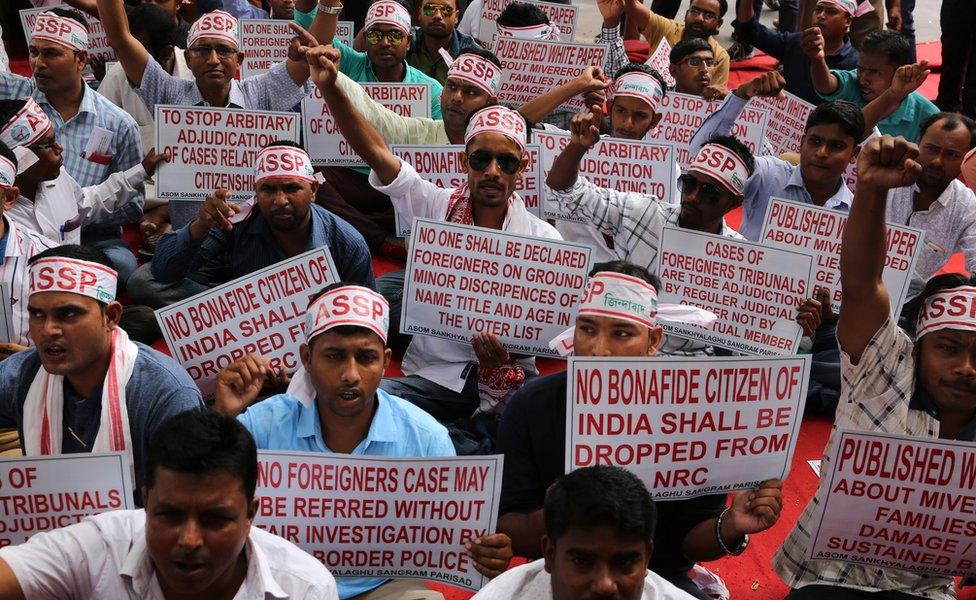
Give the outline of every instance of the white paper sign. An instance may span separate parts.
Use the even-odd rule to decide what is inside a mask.
[[[263,73],[267,71],[276,64],[287,60],[290,41],[296,34],[289,25],[290,21],[275,19],[241,19],[240,26],[241,50],[244,54],[244,59],[240,67],[240,75],[242,79]]]
[[[256,495],[260,506],[254,524],[293,542],[324,564],[335,577],[383,577],[434,580],[476,591],[488,581],[475,568],[464,545],[467,541],[495,532],[501,486],[503,456],[397,458],[297,452],[275,452],[260,450]]]
[[[34,534],[78,523],[86,517],[108,511],[133,508],[132,468],[122,452],[73,454],[57,456],[0,458],[0,548],[25,542]]]
[[[217,376],[220,370],[249,353],[255,353],[268,360],[270,369],[294,372],[300,364],[298,348],[304,341],[304,318],[310,297],[339,278],[328,248],[319,247],[156,311],[156,317],[170,353],[188,372],[206,397],[213,393]]]
[[[464,153],[464,145],[391,145],[391,151],[414,167],[422,178],[446,189],[457,188],[467,182],[467,173],[462,169],[459,156]],[[542,208],[542,192],[543,186],[541,148],[538,144],[530,144],[525,147],[529,160],[527,168],[516,184],[515,190],[522,199],[528,211],[539,218],[544,218]],[[396,213],[396,221],[397,235],[403,237],[410,236],[412,226]]]
[[[89,46],[88,52],[90,56],[102,57],[108,60],[117,60],[114,50],[109,46],[106,33],[100,20],[85,13],[84,17],[88,24]],[[61,6],[60,2],[42,7],[19,10],[20,18],[26,41],[30,39],[30,34],[33,29],[38,14],[45,12],[56,6]]]
[[[876,568],[897,569],[938,576],[976,577],[976,447],[973,443],[872,432],[841,430],[833,453],[826,457],[821,485],[826,487],[827,494],[822,504],[819,522],[814,524],[807,556],[809,560],[837,560]]]
[[[657,271],[663,285],[658,299],[662,303],[691,304],[711,311],[719,317],[709,328],[673,322],[662,322],[665,333],[749,354],[762,355],[795,355],[803,331],[796,321],[799,305],[811,295],[812,259],[808,254],[681,228],[663,227]]]
[[[669,88],[674,88],[676,84],[675,80],[669,69],[670,63],[670,55],[672,47],[666,38],[662,37],[656,49],[649,57],[645,63],[653,68],[663,76]],[[607,74],[608,76],[612,77],[616,74]]]
[[[689,143],[706,118],[721,106],[720,101],[708,101],[696,96],[669,91],[663,99],[658,111],[663,116],[657,126],[649,131],[645,139],[653,141],[674,143],[677,150],[679,164],[683,171],[687,169],[692,158],[689,148]],[[767,113],[762,109],[746,106],[733,124],[731,133],[744,143],[754,155],[760,154],[764,133],[767,127]]]
[[[772,197],[768,203],[760,240],[764,245],[797,250],[810,254],[815,262],[813,286],[829,290],[833,311],[838,310],[842,300],[840,276],[840,255],[843,231],[847,220],[847,214],[843,212]],[[916,228],[887,223],[887,253],[883,275],[883,280],[890,296],[892,309],[898,311],[904,302],[909,286],[919,251],[923,247],[924,231]]]
[[[579,12],[579,7],[568,4],[553,3],[536,0],[523,0],[524,3],[536,5],[549,17],[550,23],[559,27],[561,32],[561,40],[570,41],[574,39]],[[510,2],[510,0],[483,0],[477,39],[492,45],[497,33],[496,19]]]
[[[633,192],[653,196],[666,203],[671,203],[678,193],[675,184],[677,149],[669,143],[626,140],[618,138],[604,137],[584,155],[579,164],[579,174],[598,186],[623,192]],[[534,131],[533,138],[543,149],[543,175],[547,176],[555,159],[570,142],[571,134],[543,131]],[[548,198],[545,207],[545,218],[582,223],[587,222],[581,217],[575,216],[559,208],[558,203]]]
[[[352,21],[338,21],[336,27],[336,32],[335,37],[345,45],[351,47],[353,46],[355,36],[354,31],[354,27],[355,23]]]
[[[255,175],[254,160],[259,150],[274,141],[299,141],[299,115],[295,113],[202,107],[156,105],[155,110],[155,127],[158,153],[169,152],[171,159],[159,165],[156,177],[157,197],[168,200],[202,200],[219,188],[230,189],[232,201],[251,199],[255,190]]]
[[[773,146],[776,156],[788,152],[798,153],[800,148],[800,141],[805,132],[806,120],[815,107],[811,104],[788,92],[784,92],[784,99],[764,97],[755,97],[748,103],[756,108],[765,110],[769,113],[768,124],[765,134]]]
[[[809,356],[781,358],[736,358],[712,357],[696,361],[685,357],[616,359],[596,357],[570,357],[568,367],[566,433],[566,471],[599,464],[622,466],[639,476],[656,500],[668,500],[754,488],[768,479],[784,479],[789,471],[804,407],[810,361]]]
[[[469,344],[474,332],[494,333],[511,353],[547,356],[559,356],[547,343],[573,324],[591,261],[589,246],[445,222],[417,219],[408,254],[401,323],[401,333],[427,335]]]
[[[365,166],[364,162],[350,146],[339,130],[317,86],[311,94],[302,100],[301,113],[304,138],[306,142],[306,148],[314,166]],[[360,84],[373,100],[402,116],[430,118],[431,89],[429,84],[378,83],[365,83]]]
[[[603,66],[607,49],[605,45],[537,41],[503,37],[497,39],[495,53],[503,66],[498,101],[505,105],[520,106],[542,95],[574,78],[587,66]],[[582,96],[578,95],[563,104],[559,108],[578,111],[584,108]]]

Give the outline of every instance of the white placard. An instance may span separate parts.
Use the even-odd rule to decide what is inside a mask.
[[[108,511],[133,508],[132,467],[122,452],[5,458],[0,459],[0,548],[25,542],[34,534],[78,523],[86,517]]]
[[[354,31],[355,22],[351,21],[337,21],[335,37],[344,44],[349,47],[353,46],[355,36]]]
[[[622,466],[639,476],[656,500],[672,500],[753,488],[769,479],[784,479],[789,471],[805,403],[810,358],[797,356],[784,358],[741,358],[711,357],[695,360],[686,357],[611,359],[603,357],[569,357],[567,366],[566,471],[598,464]]]
[[[380,577],[434,580],[478,591],[488,580],[476,571],[464,543],[495,531],[501,487],[503,456],[439,457],[378,457],[260,450],[258,454],[259,462],[256,496],[259,506],[255,524],[291,541],[323,563],[335,577]]]
[[[401,333],[425,335],[466,343],[478,332],[494,333],[512,353],[548,356],[559,356],[547,343],[572,325],[591,264],[591,249],[585,245],[445,222],[416,219],[408,255],[401,322]]]
[[[274,141],[299,141],[299,117],[298,113],[181,106],[155,105],[155,129],[158,153],[169,152],[170,160],[159,165],[155,179],[158,198],[168,200],[202,200],[219,188],[230,189],[232,201],[251,199],[255,190],[255,173],[254,160],[259,150]]]
[[[523,0],[524,3],[536,5],[549,17],[551,23],[559,27],[561,32],[561,38],[566,41],[574,40],[579,11],[579,7],[568,4],[554,3],[535,0]],[[510,2],[510,0],[483,0],[481,16],[479,21],[478,38],[484,42],[492,45],[497,33],[496,19]]]
[[[754,97],[750,102],[754,107],[768,111],[769,117],[765,134],[772,145],[777,156],[787,152],[798,153],[800,148],[800,141],[805,132],[807,118],[815,106],[788,92],[784,92],[784,98]]]
[[[311,94],[302,100],[301,109],[303,136],[306,141],[306,148],[314,166],[345,166],[365,167],[365,163],[349,145],[337,126],[321,93],[316,86]],[[379,83],[359,83],[373,100],[402,116],[430,118],[431,114],[431,87],[427,84]]]
[[[874,432],[841,430],[821,481],[827,492],[820,509],[819,521],[813,523],[807,557],[810,561],[837,560],[874,568],[897,569],[938,576],[976,577],[976,446],[972,443]]]
[[[587,66],[603,66],[607,50],[605,45],[524,40],[508,37],[502,37],[497,40],[495,52],[502,65],[501,83],[498,98],[500,103],[512,106],[520,106],[544,94],[574,78]],[[559,107],[563,109],[578,111],[584,108],[582,96],[577,95]]]
[[[293,373],[300,364],[298,348],[304,341],[304,318],[310,297],[328,285],[340,280],[327,247],[319,247],[158,310],[156,317],[170,353],[188,372],[206,398],[214,392],[216,378],[220,370],[249,353],[254,353],[269,361],[269,369]]]
[[[276,64],[287,60],[290,41],[296,34],[289,25],[290,21],[278,19],[240,19],[240,30],[241,50],[244,54],[244,59],[240,66],[240,75],[241,79],[264,73]]]
[[[808,254],[681,228],[663,227],[657,271],[662,283],[659,299],[660,303],[691,304],[714,312],[719,318],[708,328],[673,322],[662,322],[665,333],[749,354],[760,355],[787,355],[796,353],[803,330],[796,321],[800,304],[811,295],[812,259]]]
[[[818,460],[808,460],[807,463],[816,476],[819,478],[821,477],[821,467],[822,461]]]
[[[109,46],[106,33],[100,20],[85,13],[84,17],[88,24],[89,46],[88,55],[105,58],[107,60],[117,60],[114,50]],[[29,41],[31,32],[34,26],[38,14],[45,12],[62,4],[60,2],[43,7],[19,10],[20,18],[25,37]]]
[[[814,260],[814,278],[812,283],[815,288],[825,288],[829,291],[832,308],[835,312],[839,309],[842,299],[840,275],[840,256],[843,232],[849,215],[843,212],[772,197],[767,206],[760,242],[767,246],[798,250],[810,254]],[[898,313],[907,295],[918,255],[924,240],[924,231],[920,229],[887,223],[887,254],[882,277],[890,297],[892,310]]]
[[[656,49],[649,57],[645,63],[657,71],[665,80],[669,88],[674,88],[676,84],[675,80],[669,69],[670,63],[670,55],[672,47],[666,38],[662,37]],[[611,78],[616,74],[606,74]]]

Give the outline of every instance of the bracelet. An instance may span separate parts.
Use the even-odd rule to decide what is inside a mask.
[[[732,508],[726,507],[716,520],[715,531],[716,540],[720,548],[726,555],[737,556],[741,555],[745,550],[749,542],[749,538],[748,534],[744,535],[743,540],[734,549],[729,549],[726,545],[721,534],[721,526],[724,518],[731,509]]]
[[[329,6],[323,5],[321,0],[319,0],[318,4],[318,8],[322,11],[327,14],[333,15],[337,15],[341,13],[344,7],[344,5],[340,3],[340,4],[333,6]]]

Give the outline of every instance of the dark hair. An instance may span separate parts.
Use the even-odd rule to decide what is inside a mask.
[[[486,49],[471,46],[461,49],[458,55],[459,57],[464,54],[472,54],[483,58],[491,62],[500,68],[502,67],[500,60],[494,53]]]
[[[881,29],[871,33],[863,39],[860,54],[883,54],[890,65],[897,67],[913,63],[913,48],[908,39],[901,33],[886,29]]]
[[[753,174],[755,167],[755,161],[752,153],[744,143],[736,137],[732,135],[715,135],[707,142],[722,146],[732,151],[745,162],[749,175]]]
[[[719,0],[720,11],[719,12],[719,17],[722,18],[727,12],[729,7],[727,0]]]
[[[107,256],[102,250],[93,247],[73,244],[67,244],[49,248],[35,255],[28,260],[28,264],[32,264],[40,259],[52,257],[62,257],[76,259],[100,264],[114,270],[114,266]]]
[[[500,13],[496,19],[497,25],[508,27],[524,27],[550,23],[549,16],[536,5],[519,2],[512,2]]]
[[[23,108],[27,101],[27,99],[0,99],[0,127],[6,124]]]
[[[491,107],[502,106],[497,102],[490,102],[484,106],[471,112],[465,120],[465,129],[476,114]],[[531,123],[517,110],[511,109],[525,121],[526,125],[526,140],[527,142],[531,140]]]
[[[676,64],[686,57],[696,52],[703,51],[709,51],[714,58],[714,51],[706,40],[692,37],[681,41],[673,47],[669,55],[669,60],[671,64]]]
[[[920,139],[932,125],[941,120],[945,120],[941,128],[945,131],[953,131],[962,126],[969,132],[970,140],[968,146],[969,150],[976,146],[976,123],[968,117],[958,113],[948,112],[939,112],[927,118],[920,126]]]
[[[257,452],[254,439],[245,427],[236,419],[208,410],[194,410],[181,413],[166,420],[156,429],[150,441],[147,460],[146,487],[152,489],[159,468],[195,475],[208,475],[223,472],[240,479],[243,491],[249,504],[253,500],[257,481]]]
[[[622,260],[615,260],[595,264],[588,274],[589,278],[600,272],[614,272],[630,276],[644,281],[650,284],[657,290],[661,290],[661,283],[658,277],[650,272],[644,267]]]
[[[77,11],[66,7],[58,6],[59,7],[54,7],[46,11],[62,17],[71,19],[82,25],[86,31],[89,31],[89,25],[85,16]]]
[[[910,336],[915,337],[917,320],[922,307],[929,297],[938,292],[964,286],[976,286],[976,275],[967,275],[959,273],[945,273],[934,276],[928,280],[922,291],[914,298],[904,304],[902,314],[907,320],[904,328]]]
[[[808,117],[805,127],[805,132],[817,125],[828,124],[834,124],[839,125],[846,135],[853,138],[855,146],[863,140],[865,129],[865,122],[862,112],[857,106],[850,102],[839,100],[822,102],[813,110]]]
[[[16,156],[14,153],[4,142],[0,141],[0,155],[13,163],[16,169],[18,162]]]
[[[261,149],[276,146],[280,146],[296,148],[304,151],[305,149],[300,143],[289,140],[275,140],[263,145]]]
[[[370,333],[379,336],[371,329],[364,327],[352,325],[342,325],[329,329],[329,333],[336,333],[342,336],[357,335],[364,333]],[[336,289],[352,286],[360,287],[364,287],[359,284],[344,281],[340,281],[324,287],[310,297],[308,304],[307,309],[319,298],[326,293]],[[308,346],[311,348],[317,336],[308,341]],[[380,341],[385,349],[386,345],[380,337]]]
[[[166,47],[176,45],[176,26],[170,14],[161,7],[153,3],[143,3],[136,5],[126,6],[126,11],[130,28],[133,34],[143,32],[148,34],[150,47],[146,49],[152,54]]]
[[[576,470],[560,477],[547,493],[544,506],[544,519],[546,534],[551,543],[555,543],[569,530],[574,527],[589,529],[602,526],[611,526],[620,534],[638,536],[644,541],[651,542],[655,531],[657,512],[648,490],[637,476],[618,466],[593,466]]]
[[[641,72],[653,77],[658,81],[662,91],[662,98],[667,92],[668,86],[666,81],[662,75],[655,69],[644,63],[635,63],[631,62],[618,69],[614,76],[614,81],[627,73],[634,72]]]

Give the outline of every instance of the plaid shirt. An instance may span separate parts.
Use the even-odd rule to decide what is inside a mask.
[[[833,428],[823,454],[821,472],[826,474],[831,470],[830,457],[837,442],[836,434],[839,429],[882,432],[930,438],[939,437],[939,422],[934,413],[916,409],[912,400],[915,389],[915,362],[912,354],[913,342],[890,318],[874,336],[865,349],[857,365],[852,364],[847,354],[841,351],[842,390]],[[894,591],[937,600],[955,600],[952,578],[933,576],[835,561],[807,561],[806,555],[820,507],[828,492],[822,483],[792,531],[772,560],[774,568],[786,584],[795,588],[813,584],[835,585],[867,591]]]
[[[603,66],[604,74],[608,77],[614,77],[619,70],[631,62],[626,52],[619,30],[619,27],[602,28],[601,33],[596,39],[596,43],[607,46],[607,52]]]

